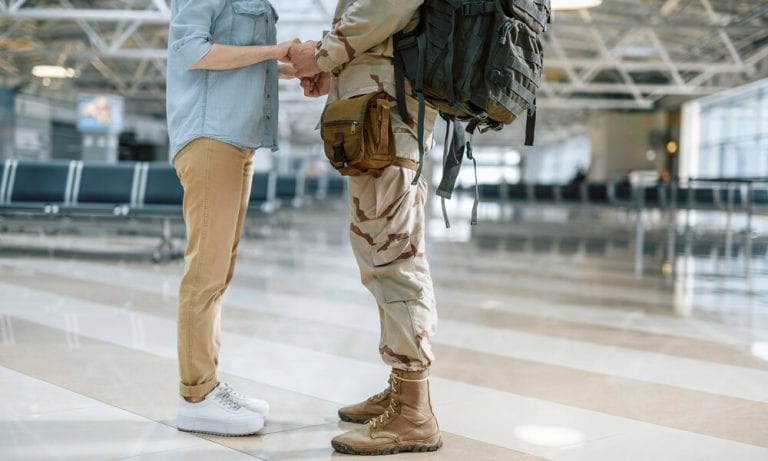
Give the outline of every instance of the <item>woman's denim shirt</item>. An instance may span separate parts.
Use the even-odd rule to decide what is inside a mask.
[[[246,149],[268,148],[277,149],[278,78],[277,61],[271,60],[234,70],[197,70],[190,68],[209,51],[213,43],[235,45],[276,45],[276,23],[278,16],[268,0],[173,0],[169,33],[167,81],[167,110],[171,155],[175,156],[184,146],[196,138],[208,137]]]

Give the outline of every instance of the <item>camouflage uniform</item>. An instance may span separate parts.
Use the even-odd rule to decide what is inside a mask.
[[[437,317],[431,277],[425,254],[425,205],[427,194],[427,181],[423,175],[416,186],[411,185],[416,171],[394,166],[386,169],[382,177],[362,176],[349,177],[349,199],[351,219],[350,234],[351,244],[360,269],[362,282],[374,296],[378,304],[381,325],[380,352],[382,359],[393,368],[408,371],[429,369],[433,358],[429,339],[436,333]],[[328,101],[383,90],[395,97],[392,35],[407,26],[423,0],[339,0],[334,17],[333,29],[319,42],[316,56],[318,67],[334,75]],[[418,161],[419,153],[414,124],[406,125],[394,110],[392,123],[398,157]],[[436,113],[428,109],[425,136],[430,137]],[[408,100],[410,114],[416,114],[416,102]]]

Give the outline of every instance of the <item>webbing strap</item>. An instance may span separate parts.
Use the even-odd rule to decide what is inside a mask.
[[[547,27],[546,26],[548,22],[548,17],[546,13],[541,11],[529,0],[512,0],[513,4],[524,11],[543,27]]]
[[[505,65],[524,75],[527,79],[534,83],[535,86],[539,87],[541,83],[541,77],[534,74],[534,72],[527,65],[523,64],[520,60],[513,56],[509,56],[505,63]]]
[[[452,140],[450,139],[451,135],[451,127],[452,123],[456,123],[450,120],[446,120],[446,130],[444,140],[443,158],[444,166],[444,170],[448,158],[450,147]],[[451,227],[446,208],[446,197],[441,195],[441,207],[445,225],[447,229]]]
[[[470,133],[469,139],[466,144],[466,156],[473,161],[475,186],[474,184],[475,194],[471,216],[470,225],[477,225],[477,212],[480,200],[479,191],[477,172],[477,164],[476,159],[473,154],[472,141],[473,133]]]
[[[415,86],[414,90],[417,94],[418,98],[417,138],[419,149],[419,163],[417,171],[411,185],[417,185],[423,169],[425,153],[424,144],[424,130],[426,103],[423,92],[424,78],[424,72],[426,48],[426,39],[423,33],[417,37],[418,53],[419,58]]]
[[[405,90],[405,74],[404,65],[402,61],[403,57],[398,53],[394,60],[395,83],[396,87],[396,99],[400,116],[404,123],[410,125],[412,121],[407,109]]]
[[[496,4],[495,0],[488,0],[484,1],[478,1],[466,3],[462,5],[462,13],[464,16],[468,16],[484,14],[491,13],[495,11]]]
[[[539,66],[542,67],[543,63],[542,59],[540,55],[530,50],[525,49],[519,46],[515,47],[522,57],[523,56],[526,61]]]
[[[453,73],[454,50],[454,44],[457,18],[455,14],[451,16],[451,29],[446,49],[448,50],[444,61],[443,62],[444,76],[447,80],[445,89],[447,92],[448,100],[451,105],[455,104],[456,100],[455,95],[455,85]]]
[[[526,121],[526,125],[525,146],[532,146],[534,142],[535,127],[536,121],[536,103],[535,99],[533,105],[529,108],[528,112],[528,116]]]
[[[423,169],[424,164],[425,150],[424,146],[425,114],[426,106],[425,108],[426,101],[423,92],[418,92],[418,102],[419,106],[418,109],[417,132],[417,141],[419,145],[419,164],[412,185],[417,185]]]
[[[505,74],[498,70],[491,71],[490,80],[493,82],[503,87],[509,87],[515,94],[523,99],[527,103],[529,107],[534,104],[535,96],[532,92],[510,76]]]
[[[506,109],[517,117],[518,116],[527,110],[526,108],[521,106],[518,102],[512,99],[498,89],[492,89],[490,93],[491,98],[504,106]]]

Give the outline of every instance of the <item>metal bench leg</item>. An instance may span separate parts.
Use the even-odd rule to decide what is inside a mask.
[[[171,231],[171,223],[170,218],[164,218],[163,223],[161,240],[160,241],[153,251],[152,258],[154,262],[170,261],[176,254]]]

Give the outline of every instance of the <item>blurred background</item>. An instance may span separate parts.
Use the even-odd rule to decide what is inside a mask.
[[[430,195],[427,244],[446,333],[436,338],[439,415],[450,440],[439,459],[589,459],[717,460],[768,459],[768,33],[768,3],[764,0],[554,0],[553,27],[544,36],[545,82],[539,90],[535,147],[523,147],[523,120],[501,131],[474,136],[477,165],[464,164],[455,196],[444,204],[452,227],[445,227],[439,198]],[[171,325],[184,244],[180,186],[169,162],[165,104],[169,0],[0,0],[0,382],[24,383],[43,394],[69,390],[169,428],[173,404],[159,398],[145,408],[121,399],[124,388],[104,385],[104,380],[142,388],[107,358],[85,365],[83,353],[109,346],[128,357],[172,398],[175,384]],[[315,364],[355,371],[357,382],[376,383],[376,313],[358,278],[347,235],[346,181],[327,166],[316,126],[325,101],[305,98],[296,80],[280,82],[279,151],[257,151],[250,214],[233,291],[228,299],[244,323],[225,326],[229,340],[255,352],[269,350],[289,361],[258,362],[271,372],[255,372],[249,363],[225,357],[223,367],[247,389],[331,411],[293,425],[296,408],[277,410],[282,420],[259,442],[213,440],[252,459],[329,459],[327,439],[338,423],[327,418],[341,402],[363,396],[360,388],[326,392],[330,374],[314,368],[299,380],[290,360],[303,361],[286,343],[311,355]],[[5,413],[9,431],[0,430],[0,459],[88,459],[81,451],[61,451],[67,440],[38,438],[39,427],[27,426],[38,398],[24,393],[22,409]],[[275,0],[279,40],[319,38],[332,19],[335,0]],[[462,416],[477,410],[456,401],[478,391],[506,411],[467,422]],[[434,187],[441,179],[442,126],[440,121],[426,171]],[[129,449],[118,444],[105,448],[115,460],[148,453],[140,443]],[[350,340],[318,341],[316,335],[322,327]],[[480,198],[478,226],[468,224],[476,193]],[[142,426],[117,428],[139,440]],[[54,423],[42,431],[70,434]],[[53,344],[58,351],[46,361],[40,358]],[[62,372],[54,361],[82,373]],[[319,303],[325,315],[304,307]],[[360,336],[361,318],[371,324]]]

